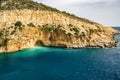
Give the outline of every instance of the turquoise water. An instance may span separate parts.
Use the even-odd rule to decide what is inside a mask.
[[[104,48],[106,49],[98,48],[92,48],[74,49],[67,49],[57,48],[43,47],[39,47],[32,49],[25,50],[13,53],[7,54],[0,54],[0,80],[120,80],[120,46],[119,43],[117,48]],[[116,37],[119,41],[120,39],[120,35],[117,35]]]

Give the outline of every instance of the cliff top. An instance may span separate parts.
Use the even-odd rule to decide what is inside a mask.
[[[96,23],[87,19],[75,16],[74,14],[71,14],[64,11],[60,11],[55,8],[49,7],[51,6],[43,5],[45,4],[35,2],[31,0],[0,0],[0,10],[21,10],[25,9],[34,10],[39,10],[52,11],[60,13],[64,15],[65,16],[75,19],[85,22],[89,23],[90,24],[99,24],[97,23]]]

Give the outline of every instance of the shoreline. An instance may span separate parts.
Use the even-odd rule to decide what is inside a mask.
[[[119,46],[108,48],[110,47],[103,47],[105,48],[97,47],[87,47],[75,48],[67,48],[59,47],[51,46],[53,47],[49,46],[37,46],[39,47],[28,48],[16,51],[14,51],[8,52],[10,51],[6,52],[0,52],[0,54],[10,54],[23,51],[35,49],[46,48],[50,48],[55,49],[53,48],[58,49],[71,50],[84,49],[113,49],[118,47]]]

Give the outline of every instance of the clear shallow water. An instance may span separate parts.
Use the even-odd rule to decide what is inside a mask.
[[[0,80],[120,80],[120,46],[119,43],[117,48],[106,49],[96,48],[72,49],[66,49],[58,48],[40,47],[32,49],[24,50],[22,51],[9,54],[0,54]],[[116,35],[116,37],[119,41],[120,39],[120,35]]]

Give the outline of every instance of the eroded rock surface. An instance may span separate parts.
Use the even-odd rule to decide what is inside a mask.
[[[81,20],[74,19],[66,16],[61,13],[50,11],[28,10],[24,9],[26,10],[16,10],[8,11],[10,10],[0,12],[0,52],[11,52],[25,49],[30,48],[32,48],[36,46],[52,46],[59,47],[74,48],[93,47],[115,47],[117,43],[113,36],[116,32],[117,33],[119,32],[111,28],[108,28],[100,24],[96,23],[91,23]]]

